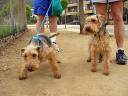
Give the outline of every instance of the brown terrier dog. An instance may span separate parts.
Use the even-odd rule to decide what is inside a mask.
[[[91,71],[94,72],[98,71],[97,70],[96,66],[97,64],[97,59],[99,59],[99,61],[103,61],[102,60],[104,56],[104,62],[105,60],[104,65],[104,75],[109,75],[109,71],[110,57],[110,53],[111,49],[109,43],[109,35],[107,31],[106,30],[105,17],[102,15],[93,15],[86,18],[86,23],[83,30],[86,34],[93,34],[93,38],[90,40],[89,45],[89,56],[87,60],[87,62],[92,62],[92,67]]]
[[[27,78],[28,71],[29,72],[31,72],[39,68],[41,62],[42,62],[48,59],[50,62],[53,72],[55,78],[61,78],[61,75],[59,71],[59,64],[58,66],[57,61],[55,49],[54,49],[50,40],[53,36],[49,37],[51,38],[48,37],[44,35],[38,34],[34,36],[33,36],[31,40],[26,48],[21,49],[22,55],[24,59],[25,63],[22,65],[20,74],[19,79],[22,80]]]

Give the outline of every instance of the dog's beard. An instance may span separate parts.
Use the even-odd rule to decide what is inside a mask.
[[[37,70],[39,68],[39,64],[35,63],[37,64],[32,64],[26,65],[27,70],[30,72]]]

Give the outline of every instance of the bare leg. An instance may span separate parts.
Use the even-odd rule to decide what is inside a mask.
[[[49,19],[50,27],[49,25],[50,29],[50,32],[57,32],[57,16],[50,16]]]
[[[50,16],[49,19],[50,25],[50,29],[51,35],[54,35],[57,31],[57,16]],[[51,39],[51,40],[53,44],[53,46],[57,52],[60,52],[60,50],[57,44],[56,43],[56,36],[52,38]]]
[[[112,10],[112,15],[114,22],[115,34],[117,46],[117,48],[123,48],[124,46],[124,29],[123,31],[124,27],[123,16],[123,2],[115,2],[111,4]]]
[[[95,4],[96,8],[96,14],[100,14],[105,16],[105,17],[107,21],[107,15],[108,17],[107,12],[107,8],[106,4],[102,3],[97,3]],[[101,11],[101,9],[102,9],[102,10]]]
[[[37,23],[36,24],[36,28],[38,32],[39,29],[41,24],[44,17],[43,15],[38,15]],[[43,25],[41,32],[44,32],[44,27]]]

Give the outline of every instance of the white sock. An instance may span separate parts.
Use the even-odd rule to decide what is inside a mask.
[[[55,36],[51,38],[51,42],[54,43],[52,42],[56,42],[56,36]],[[52,36],[53,35],[57,33],[55,32],[51,32],[50,35]]]
[[[122,48],[117,48],[117,52],[119,50],[125,50]]]

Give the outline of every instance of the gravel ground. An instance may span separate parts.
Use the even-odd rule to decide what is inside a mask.
[[[42,65],[40,69],[32,73],[30,73],[28,79],[22,81],[18,80],[18,78],[20,67],[18,66],[23,63],[23,59],[21,58],[20,49],[27,45],[28,42],[32,36],[35,32],[34,29],[30,28],[28,32],[24,33],[23,35],[7,45],[2,51],[2,54],[0,54],[0,96],[128,96],[128,65],[121,66],[116,64],[114,61],[115,57],[115,54],[116,46],[114,37],[111,37],[111,43],[112,49],[111,60],[113,61],[110,66],[111,66],[111,72],[109,76],[104,76],[102,73],[103,69],[103,65],[102,63],[98,64],[98,72],[94,73],[90,72],[91,66],[91,64],[86,62],[86,60],[88,56],[88,50],[87,48],[88,44],[89,36],[81,35],[77,33],[73,32],[63,31],[64,32],[59,31],[61,34],[57,37],[58,39],[58,44],[61,49],[61,51],[58,55],[59,60],[63,63],[60,64],[61,68],[62,78],[60,79],[54,79],[52,76],[50,65],[46,62]],[[127,55],[128,55],[128,40],[126,37],[125,43],[125,47]]]

